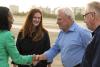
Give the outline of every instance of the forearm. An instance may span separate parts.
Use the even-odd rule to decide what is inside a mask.
[[[17,65],[15,64],[11,64],[12,67],[17,67]]]
[[[58,49],[58,45],[55,45],[47,51],[43,53],[43,54],[48,61],[48,62],[52,62],[54,57],[60,52],[59,47]]]
[[[51,67],[51,64],[46,65],[49,67]]]

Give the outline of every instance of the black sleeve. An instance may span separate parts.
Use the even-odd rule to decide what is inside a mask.
[[[50,47],[50,38],[48,32],[46,32],[45,35],[45,48],[44,46],[45,50],[46,52],[49,48],[50,50],[51,45]],[[47,62],[47,64],[51,64],[53,62]]]
[[[44,41],[45,47],[44,48],[46,49],[43,51],[47,51],[50,47],[50,40],[48,32],[46,32],[44,36],[45,36],[45,43]]]
[[[20,54],[21,54],[21,46],[23,38],[22,40],[21,36],[22,38],[22,34],[23,33],[19,32],[16,43],[16,46]]]
[[[100,67],[100,32],[98,32],[95,38],[95,45],[97,45],[93,48],[95,48],[95,55],[93,60],[92,67]]]

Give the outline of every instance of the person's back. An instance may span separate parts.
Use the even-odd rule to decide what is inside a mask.
[[[12,33],[8,31],[0,31],[0,67],[9,67],[8,60],[9,60],[9,56],[16,62],[19,64],[28,64],[29,59],[28,61],[28,59],[23,59],[21,62],[22,57],[20,56],[18,51],[16,51],[18,50],[14,48],[16,48],[14,38],[12,35]],[[31,62],[31,58],[30,60],[29,64]],[[23,56],[23,58],[24,58],[24,57]],[[17,59],[16,60],[16,58],[17,58]],[[19,62],[19,60],[20,60],[20,61]]]
[[[9,67],[8,61],[9,63],[9,57],[15,62],[19,64],[32,64],[35,59],[34,60],[35,56],[33,55],[23,56],[19,54],[19,53],[15,45],[15,42],[13,34],[10,32],[10,30],[12,26],[13,21],[13,17],[10,11],[7,7],[0,7],[0,67]]]
[[[5,31],[0,31],[0,67],[9,67],[8,60],[8,54],[6,52],[8,51],[5,50],[6,46],[4,45],[6,45],[6,41],[4,40],[8,40],[7,39],[6,35],[7,36],[9,32]],[[4,65],[4,63],[5,63],[5,64]]]

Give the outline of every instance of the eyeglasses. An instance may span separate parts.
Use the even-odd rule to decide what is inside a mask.
[[[84,13],[83,17],[84,19],[87,15],[91,14],[94,15],[96,13],[94,12],[89,12],[85,14]]]

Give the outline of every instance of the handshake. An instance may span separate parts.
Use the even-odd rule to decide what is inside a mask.
[[[42,54],[40,55],[33,55],[32,61],[32,65],[35,66],[39,63],[39,61],[43,60],[47,60],[45,56]],[[12,67],[17,67],[16,64],[12,64]],[[51,64],[48,64],[48,67],[51,67]]]
[[[47,60],[45,56],[42,54],[40,55],[35,55],[33,58],[33,64],[34,66],[38,64],[39,61],[43,60]]]

